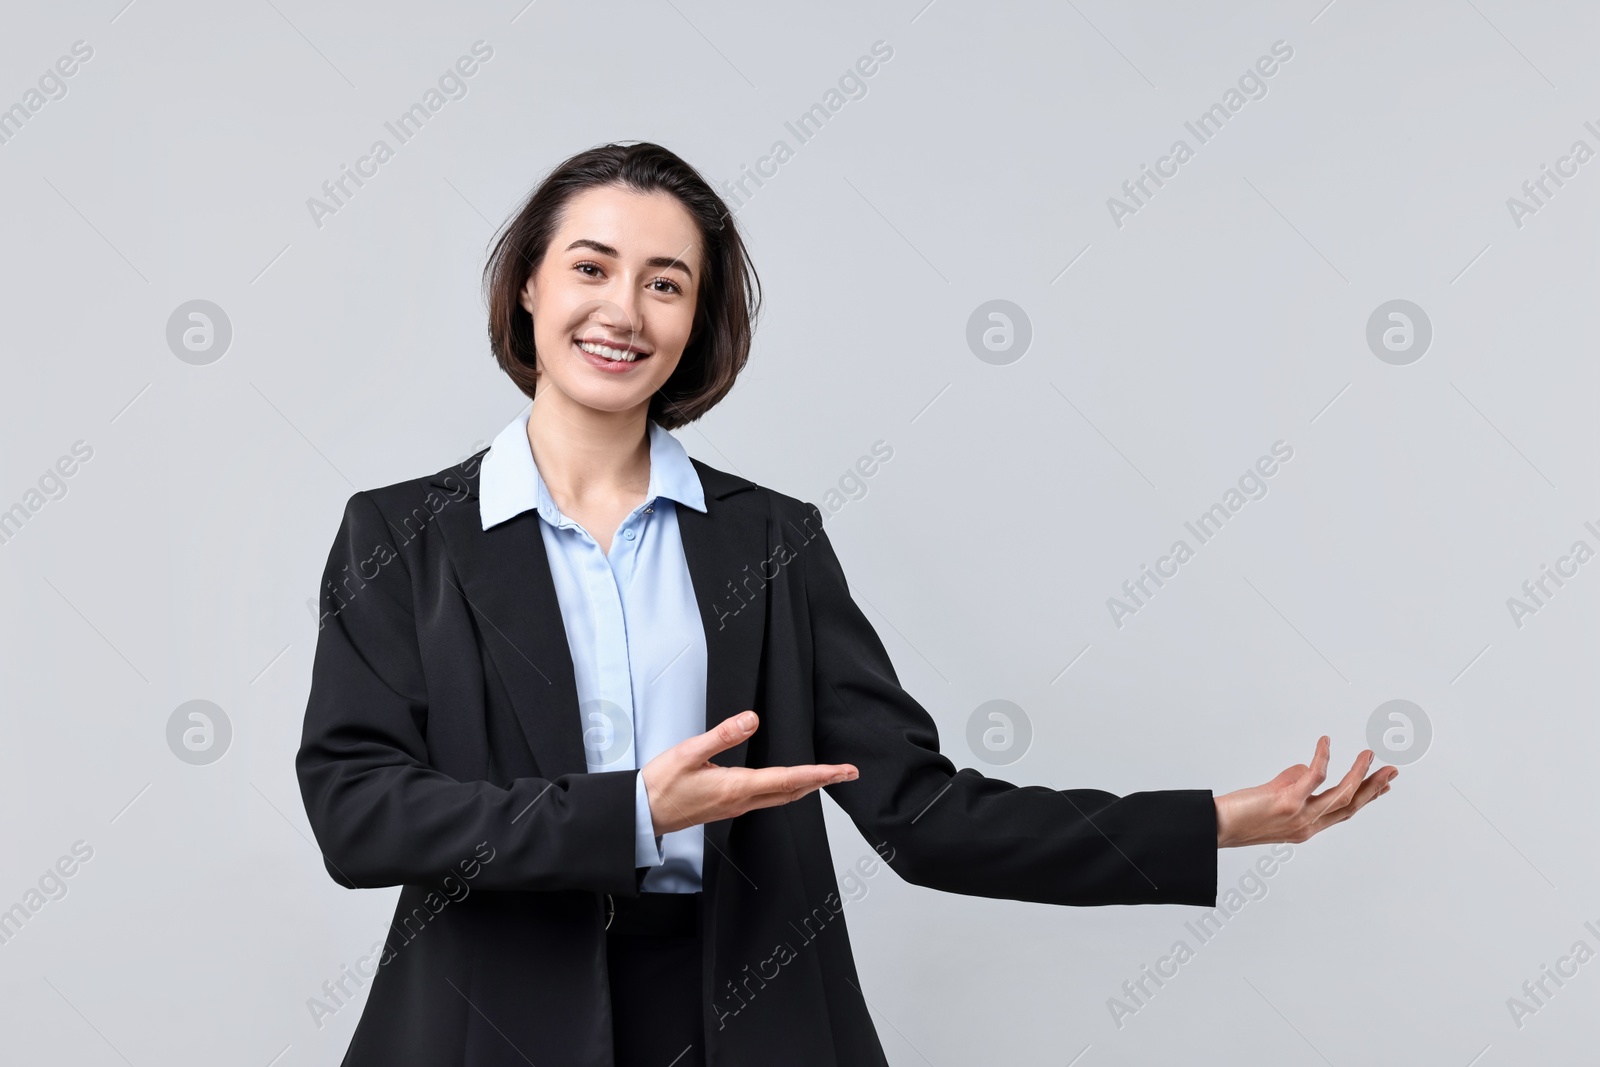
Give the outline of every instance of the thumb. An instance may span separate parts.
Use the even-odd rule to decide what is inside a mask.
[[[697,759],[702,761],[717,753],[736,746],[753,734],[758,724],[758,717],[753,711],[747,710],[724,720],[711,730],[692,739],[694,752]]]

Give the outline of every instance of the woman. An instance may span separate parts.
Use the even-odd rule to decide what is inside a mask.
[[[689,458],[667,431],[698,419],[727,393],[746,360],[760,291],[730,212],[693,167],[655,144],[605,145],[566,160],[540,185],[498,242],[485,272],[494,356],[533,403],[483,451],[434,475],[352,495],[324,572],[323,616],[297,768],[307,811],[332,878],[350,888],[403,887],[346,1065],[670,1065],[719,1064],[880,1065],[886,1063],[856,975],[817,790],[825,788],[902,879],[946,892],[1068,905],[1216,902],[1217,848],[1306,839],[1388,790],[1394,767],[1366,775],[1369,749],[1336,786],[1322,792],[1329,745],[1265,785],[1219,796],[1202,788],[1130,793],[1014,785],[950,763],[927,712],[899,686],[887,652],[853,599],[816,507]]]

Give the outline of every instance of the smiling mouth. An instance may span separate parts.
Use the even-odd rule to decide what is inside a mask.
[[[614,362],[635,362],[648,358],[650,353],[641,353],[622,348],[616,348],[606,345],[582,341],[576,341],[576,346],[581,350],[595,356]]]

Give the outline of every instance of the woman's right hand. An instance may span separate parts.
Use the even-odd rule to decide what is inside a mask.
[[[710,762],[710,756],[739,744],[753,734],[759,721],[754,711],[746,711],[722,721],[711,731],[692,737],[660,753],[644,765],[643,773],[656,835],[737,816],[749,810],[793,802],[822,787],[858,778],[858,768],[850,764],[756,768],[726,767]]]

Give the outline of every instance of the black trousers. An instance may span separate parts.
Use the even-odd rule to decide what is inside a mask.
[[[702,972],[702,941],[698,921],[686,921],[683,907],[673,907],[669,915],[650,905],[688,905],[689,901],[650,900],[678,894],[641,894],[642,907],[631,901],[616,901],[617,913],[608,932],[607,950],[613,1010],[614,1067],[705,1067],[705,1045],[701,988]]]

